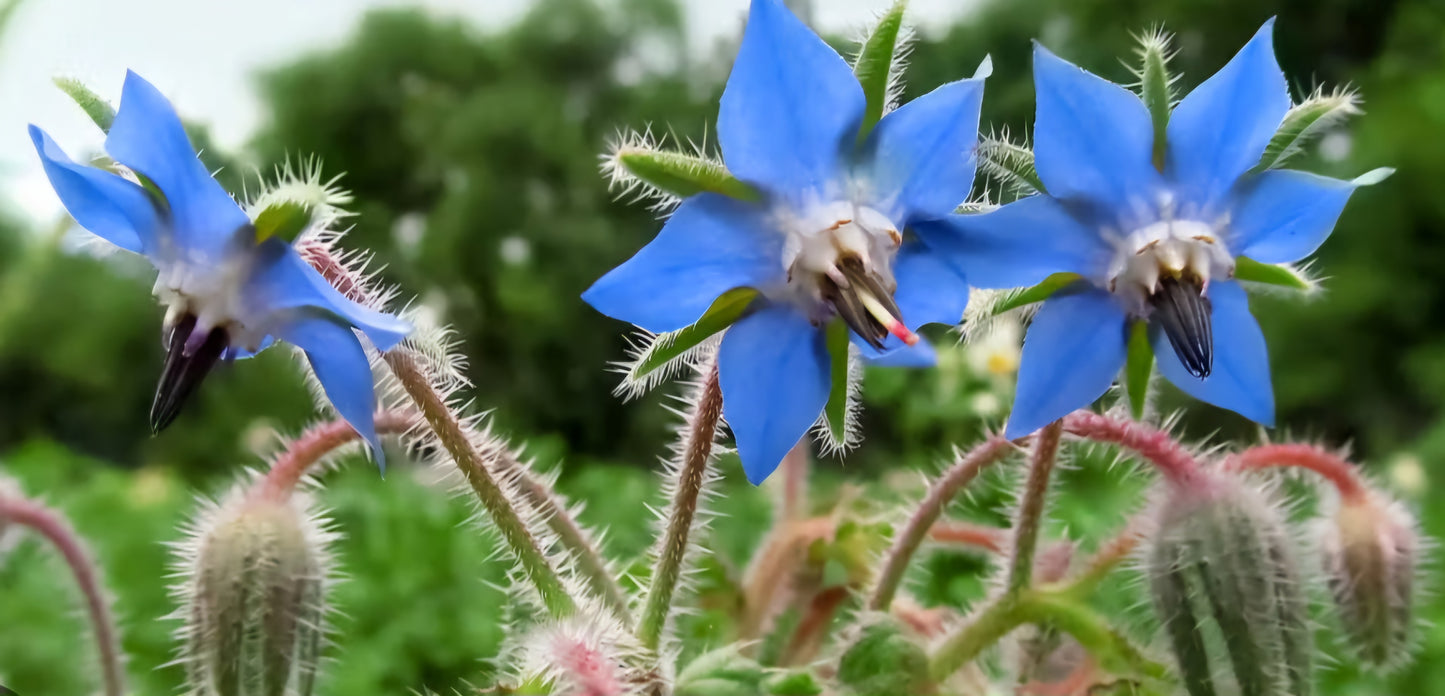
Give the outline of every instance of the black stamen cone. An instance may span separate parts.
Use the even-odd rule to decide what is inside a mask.
[[[1202,293],[1202,285],[1192,279],[1167,277],[1160,281],[1158,290],[1149,298],[1153,309],[1152,321],[1163,330],[1171,346],[1185,368],[1193,376],[1200,379],[1208,378],[1212,370],[1213,344],[1210,301]]]
[[[894,301],[891,293],[883,289],[877,278],[864,269],[861,261],[855,258],[845,258],[839,264],[839,269],[851,284],[848,289],[840,288],[830,281],[824,281],[824,295],[847,325],[864,340],[878,350],[884,350],[884,341],[889,335],[889,331],[867,310],[859,296],[859,292],[865,292],[878,300],[893,317],[901,318],[901,312]]]
[[[185,346],[196,325],[196,316],[187,315],[171,329],[166,340],[166,359],[150,412],[152,433],[159,433],[175,420],[185,403],[222,355],[229,344],[229,336],[224,328],[214,328],[199,348],[190,354],[186,353]]]

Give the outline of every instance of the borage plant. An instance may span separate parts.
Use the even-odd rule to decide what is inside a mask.
[[[1337,452],[1297,442],[1234,448],[1187,446],[1143,418],[1153,365],[1188,392],[1267,424],[1273,415],[1264,344],[1244,301],[1242,282],[1312,287],[1292,266],[1325,240],[1351,192],[1382,174],[1342,182],[1277,168],[1311,136],[1356,110],[1353,94],[1317,94],[1292,107],[1265,28],[1220,72],[1175,106],[1164,35],[1143,39],[1139,97],[1036,48],[1037,152],[1001,139],[975,140],[987,68],[894,109],[907,38],[901,1],[884,14],[850,65],[776,0],[755,0],[717,119],[723,160],[666,150],[643,135],[624,136],[603,161],[615,183],[657,195],[672,214],[655,241],[586,292],[586,301],[647,331],[621,386],[630,395],[689,374],[677,443],[664,474],[667,505],[651,555],[623,575],[553,485],[457,399],[467,381],[448,333],[407,315],[340,244],[345,196],[313,167],[283,170],[272,187],[238,205],[200,165],[172,107],[148,82],[128,75],[119,112],[74,82],[64,86],[108,134],[103,167],[76,165],[38,128],[31,135],[58,195],[83,228],[154,263],[167,316],[167,361],[152,417],[163,428],[217,360],[246,357],[280,340],[298,346],[337,420],[313,426],[215,502],[203,503],[177,552],[180,652],[190,694],[279,696],[323,691],[327,630],[337,530],[314,500],[323,464],[360,438],[382,462],[381,436],[400,435],[412,453],[434,457],[500,536],[516,577],[507,643],[488,693],[693,696],[851,694],[1312,694],[1319,660],[1310,587],[1328,586],[1335,627],[1360,664],[1387,670],[1409,659],[1423,543],[1411,514]],[[970,299],[969,286],[1038,285],[998,295],[974,293],[971,316],[1018,313],[1042,301],[1024,344],[1018,401],[1007,430],[959,452],[916,502],[894,512],[811,494],[809,429],[830,452],[852,444],[860,363],[927,365],[934,354],[914,332],[924,323],[958,324]],[[740,578],[721,572],[732,615],[721,644],[687,645],[680,635],[692,606],[725,424],[749,479],[778,488],[772,526]],[[1049,500],[1062,462],[1101,447],[1135,462],[1149,493],[1112,536],[1079,540],[1051,534]],[[0,481],[0,544],[15,526],[32,528],[56,545],[82,590],[97,639],[106,694],[124,695],[122,654],[97,570],[63,518]],[[926,544],[960,544],[997,562],[987,595],[966,611],[920,605],[906,590]],[[992,470],[1016,488],[1007,525],[965,523],[950,510]],[[1321,501],[1302,522],[1270,473],[1288,468],[1318,477]],[[1100,608],[1111,579],[1134,577],[1151,602],[1147,619]],[[976,153],[986,172],[1027,197],[1002,207],[970,198]],[[1134,417],[1079,409],[1106,394],[1123,366]]]

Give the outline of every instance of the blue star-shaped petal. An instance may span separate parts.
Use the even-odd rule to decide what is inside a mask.
[[[171,104],[149,83],[134,73],[127,73],[120,107],[104,145],[109,156],[161,192],[158,198],[136,181],[108,170],[76,164],[39,127],[28,129],[45,171],[65,207],[82,227],[119,247],[145,256],[157,268],[156,296],[166,306],[167,360],[150,418],[157,432],[175,418],[184,401],[218,359],[250,356],[279,339],[302,348],[332,405],[367,440],[379,465],[384,461],[373,421],[376,399],[370,366],[357,329],[382,351],[393,347],[411,331],[410,325],[394,316],[370,309],[343,297],[282,238],[258,239],[252,221],[200,162]]]
[[[1146,106],[1133,92],[1087,72],[1036,45],[1034,59],[1037,100],[1035,150],[1037,173],[1047,191],[981,215],[960,215],[917,227],[919,237],[969,269],[971,282],[980,287],[1028,287],[1057,272],[1078,273],[1084,280],[1044,302],[1026,336],[1015,404],[1005,435],[1023,436],[1104,394],[1125,362],[1130,322],[1146,320],[1161,374],[1193,396],[1271,426],[1275,411],[1265,342],[1234,273],[1237,256],[1267,263],[1294,262],[1310,254],[1326,239],[1357,183],[1286,170],[1252,172],[1291,106],[1287,84],[1271,49],[1272,20],[1222,69],[1184,98],[1170,114],[1163,167],[1154,166],[1154,129]]]
[[[948,84],[886,115],[860,144],[858,137],[866,96],[848,64],[777,0],[753,0],[741,47],[720,104],[718,135],[725,164],[734,175],[764,193],[761,203],[745,203],[707,192],[683,201],[655,240],[588,290],[583,298],[604,313],[656,333],[677,330],[698,320],[720,294],[741,286],[761,292],[750,312],[724,334],[718,357],[725,414],[750,481],[764,480],[818,418],[829,397],[831,380],[823,325],[841,317],[866,356],[905,350],[915,359],[929,357],[926,346],[903,349],[918,340],[913,330],[927,322],[957,323],[968,295],[963,276],[919,240],[904,237],[916,224],[946,216],[967,198],[972,185],[982,77]]]

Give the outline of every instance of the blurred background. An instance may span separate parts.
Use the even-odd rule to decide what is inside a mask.
[[[623,405],[607,364],[624,357],[626,327],[594,313],[577,298],[592,281],[650,239],[661,225],[644,207],[615,199],[598,173],[598,156],[619,129],[645,127],[706,143],[746,10],[746,0],[479,0],[204,3],[165,1],[30,0],[9,7],[0,53],[0,469],[67,511],[95,546],[116,592],[137,693],[168,693],[180,682],[169,655],[164,546],[194,507],[194,492],[216,493],[274,444],[274,431],[296,433],[315,413],[294,364],[276,351],[215,374],[178,422],[158,437],[149,436],[147,411],[162,357],[149,267],[137,259],[96,252],[62,213],[23,134],[27,121],[45,126],[74,155],[98,152],[103,137],[49,81],[56,74],[75,76],[114,101],[126,68],[140,71],[174,99],[207,163],[237,193],[289,158],[315,154],[357,197],[350,246],[374,252],[383,275],[455,327],[466,348],[478,405],[542,463],[564,467],[563,490],[593,502],[585,519],[615,529],[609,550],[623,559],[642,551],[650,536],[637,504],[655,499],[652,469],[670,437],[665,393]],[[1127,83],[1133,33],[1160,24],[1177,33],[1175,68],[1190,89],[1224,63],[1267,17],[1278,15],[1276,49],[1298,97],[1318,85],[1358,87],[1366,113],[1293,165],[1346,179],[1380,165],[1398,168],[1395,178],[1357,193],[1313,267],[1328,280],[1318,298],[1259,296],[1254,305],[1270,344],[1282,430],[1334,445],[1351,445],[1372,473],[1406,497],[1428,502],[1445,453],[1445,195],[1445,7],[1436,0],[918,0],[910,10],[919,35],[908,71],[905,99],[971,73],[987,53],[997,68],[987,87],[983,123],[1026,133],[1032,116],[1031,38],[1110,79]],[[437,495],[402,465],[383,481],[361,461],[333,475],[325,496],[343,530],[342,643],[325,693],[370,694],[486,683],[500,631],[489,538],[461,524],[467,507]],[[863,446],[844,461],[824,460],[818,468],[826,481],[865,481],[937,466],[954,443],[969,443],[1006,414],[1018,338],[1006,336],[966,350],[938,332],[944,351],[936,371],[868,373]],[[47,553],[26,544],[0,557],[0,681],[23,694],[83,694],[88,656],[65,584],[35,570]],[[1445,694],[1445,629],[1425,629],[1425,658],[1391,679],[1331,670],[1328,694]],[[719,524],[719,548],[742,558],[766,521],[766,498],[731,476],[724,510],[740,514]],[[886,0],[819,0],[792,3],[843,50]],[[1121,511],[1135,489],[1108,486],[1113,474],[1081,471],[1075,523],[1101,518],[1098,489]],[[1232,415],[1190,402],[1190,435],[1252,441],[1260,432]],[[961,602],[976,586],[947,579],[925,585],[926,602]],[[1423,504],[1427,530],[1445,534],[1445,511]],[[1165,392],[1165,413],[1187,403]]]

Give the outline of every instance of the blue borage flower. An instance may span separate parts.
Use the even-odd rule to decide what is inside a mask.
[[[345,298],[299,255],[290,242],[279,237],[259,238],[254,223],[200,162],[171,104],[150,84],[133,72],[126,75],[120,107],[105,141],[106,152],[132,176],[74,163],[43,130],[33,125],[28,128],[46,173],[65,207],[82,227],[125,250],[144,255],[159,271],[154,292],[166,309],[166,364],[150,416],[157,432],[175,418],[183,402],[217,360],[249,357],[279,339],[302,348],[331,404],[366,439],[378,464],[384,463],[373,421],[376,400],[369,360],[355,330],[359,330],[380,350],[392,348],[412,330],[408,323]]]
[[[920,238],[968,268],[972,285],[989,289],[1031,286],[1058,272],[1082,277],[1043,303],[1026,334],[1014,407],[1005,432],[1008,437],[1024,436],[1103,395],[1124,365],[1131,323],[1145,320],[1161,374],[1195,398],[1230,409],[1264,425],[1273,425],[1274,407],[1266,344],[1234,273],[1238,256],[1269,264],[1294,262],[1310,254],[1326,239],[1353,190],[1365,180],[1345,181],[1289,170],[1253,171],[1291,106],[1288,86],[1271,49],[1273,19],[1221,70],[1199,86],[1170,112],[1161,165],[1155,165],[1155,131],[1149,110],[1135,93],[1092,74],[1035,45],[1034,62],[1037,102],[1034,155],[1038,178],[1047,190],[987,213],[957,216],[916,228]]]
[[[983,77],[950,83],[889,113],[859,142],[866,96],[848,64],[777,0],[754,0],[738,55],[721,101],[717,130],[724,162],[731,173],[763,194],[756,204],[706,192],[683,200],[654,241],[591,287],[583,298],[603,313],[658,333],[677,330],[697,321],[720,295],[740,287],[760,292],[747,313],[723,335],[718,356],[724,411],[749,480],[760,483],[819,418],[831,392],[830,360],[824,326],[840,318],[866,356],[894,352],[892,360],[932,361],[926,346],[901,350],[918,340],[913,330],[925,323],[957,323],[967,299],[964,277],[908,232],[916,223],[948,216],[968,197],[972,182]]]

